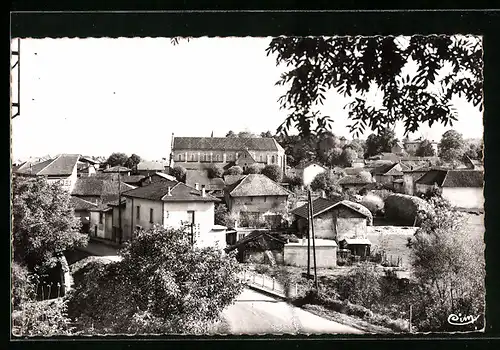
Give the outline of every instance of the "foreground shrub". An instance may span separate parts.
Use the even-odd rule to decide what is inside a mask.
[[[369,209],[372,214],[375,215],[382,211],[384,208],[384,202],[382,198],[378,196],[371,194],[367,194],[367,195],[363,197],[360,203],[368,209]]]
[[[373,268],[373,266],[367,263],[362,263],[351,271],[350,275],[340,276],[336,278],[336,289],[341,300],[348,300],[353,303],[367,307],[371,307],[381,296],[381,288],[379,280],[379,277]]]
[[[155,227],[149,230],[138,232],[136,239],[122,251],[122,261],[105,264],[95,262],[86,267],[88,271],[70,294],[68,306],[69,315],[87,332],[92,329],[101,333],[196,333],[205,332],[207,326],[219,320],[221,311],[232,303],[243,287],[238,275],[241,268],[233,254],[226,254],[215,248],[193,248],[187,236],[180,231]]]
[[[13,262],[11,271],[12,275],[12,298],[13,308],[16,309],[23,303],[36,299],[36,283],[26,267],[15,262]]]
[[[419,217],[419,212],[426,212],[430,211],[430,206],[426,201],[418,197],[400,194],[394,194],[387,197],[385,201],[385,216],[387,220],[402,225],[410,226],[419,225],[421,221]]]

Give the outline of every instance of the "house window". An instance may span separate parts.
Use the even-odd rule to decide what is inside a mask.
[[[274,164],[275,160],[275,156],[273,155],[271,159],[271,163]]]
[[[99,224],[103,224],[103,217],[104,215],[101,211],[99,214]]]
[[[178,156],[178,161],[181,161],[182,160],[182,156],[180,153]]]
[[[264,197],[264,202],[268,201],[267,200],[267,197],[265,195]]]
[[[193,153],[191,156],[191,161],[194,162],[195,160],[195,156]]]
[[[139,220],[140,220],[140,206],[136,206],[136,219]]]
[[[194,224],[195,222],[195,212],[193,211],[187,211],[187,222],[190,224]]]
[[[153,208],[150,208],[149,218],[149,222],[152,223],[153,223],[153,212],[154,212]]]
[[[220,157],[218,153],[216,156],[216,160],[217,162],[220,161]]]
[[[253,202],[253,197],[250,197],[250,201]]]
[[[263,157],[264,156],[260,155],[260,162],[263,162]]]

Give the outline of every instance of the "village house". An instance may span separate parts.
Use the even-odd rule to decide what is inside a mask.
[[[199,189],[203,186],[205,186],[206,192],[218,198],[224,198],[224,189],[226,185],[222,178],[209,178],[207,170],[187,170],[185,183],[189,186]]]
[[[147,176],[143,175],[120,175],[120,181],[122,181],[122,182],[135,187],[139,187],[143,181]],[[112,174],[116,176],[118,174]]]
[[[82,233],[90,233],[90,226],[91,222],[90,217],[90,210],[97,208],[97,204],[93,203],[77,197],[71,196],[70,203],[74,210],[75,216],[79,218],[82,225],[81,230]]]
[[[404,146],[401,142],[397,141],[391,149],[391,153],[398,155],[398,154],[402,154],[406,151]]]
[[[312,202],[315,238],[334,240],[338,242],[344,238],[366,238],[367,232],[367,226],[372,224],[373,220],[371,212],[365,207],[357,203],[345,200],[335,202],[324,198],[317,198]],[[308,228],[308,205],[306,204],[292,211],[292,213],[295,217],[295,222],[298,234],[303,236],[307,236]]]
[[[419,138],[415,140],[413,140],[405,139],[403,142],[404,148],[408,153],[413,155],[419,149],[420,145],[424,140],[425,139]],[[435,152],[435,154],[438,154],[438,143],[433,140],[429,140]]]
[[[273,138],[242,138],[236,137],[232,138],[210,137],[173,137],[172,154],[172,159],[175,165],[180,165],[187,169],[205,169],[206,165],[212,163],[219,164],[225,168],[237,164],[241,164],[245,167],[253,164],[257,164],[262,167],[269,164],[274,164],[280,166],[284,173],[286,169],[286,158],[284,148]]]
[[[261,220],[265,220],[273,226],[280,226],[283,216],[287,212],[288,204],[288,199],[291,193],[277,183],[273,181],[266,176],[261,174],[251,174],[245,176],[236,182],[226,187],[224,192],[226,203],[230,212],[239,216],[239,226],[245,226],[252,225]]]
[[[454,207],[468,209],[484,209],[484,197],[483,192],[484,172],[480,170],[474,170],[464,169],[454,170],[436,169],[429,171],[416,181],[416,190],[417,194],[425,193],[436,186],[442,190],[442,197],[448,200]]]
[[[409,195],[414,195],[416,192],[416,186],[415,182],[429,171],[432,168],[427,166],[423,166],[421,167],[417,167],[408,169],[403,171],[403,193]]]
[[[223,179],[224,181],[226,186],[229,186],[242,179],[247,175],[224,175]]]
[[[237,261],[244,263],[249,263],[268,264],[273,266],[277,264],[282,264],[284,260],[284,245],[287,243],[287,239],[281,233],[273,233],[268,230],[253,230],[248,234],[241,238],[235,243],[227,247],[224,251],[229,252],[237,249]]]
[[[99,162],[90,157],[84,156],[80,156],[78,161],[77,164],[77,177],[88,176],[92,176],[96,174],[98,172],[99,168]]]
[[[371,172],[372,176],[377,183],[384,184],[390,184],[392,185],[395,180],[403,180],[403,170],[409,170],[409,168],[398,161],[397,163],[391,163],[387,164],[374,168]]]
[[[166,165],[165,164],[161,162],[149,161],[141,161],[135,166],[133,170],[134,174],[139,175],[150,175],[159,172],[164,172],[166,171],[165,167]]]
[[[152,183],[168,181],[177,181],[175,177],[164,173],[158,172],[159,173],[155,173],[148,176],[144,176],[139,182],[139,186],[142,187],[142,186],[146,186]]]
[[[317,163],[313,162],[307,162],[307,163],[300,165],[295,168],[289,169],[288,174],[298,176],[303,179],[303,185],[307,187],[308,185],[309,187],[311,183],[318,174],[328,171],[328,169],[321,165]]]
[[[193,244],[199,247],[218,245],[221,249],[225,247],[226,236],[225,229],[214,225],[214,203],[218,202],[218,199],[206,193],[205,187],[198,190],[176,181],[159,181],[143,187],[139,187],[124,193],[125,205],[124,215],[122,215],[123,240],[133,240],[136,229],[148,229],[156,225],[178,229],[182,229],[191,237]]]
[[[25,162],[15,169],[14,174],[21,176],[41,176],[46,178],[49,184],[55,183],[60,184],[62,188],[70,192],[72,191],[77,180],[77,164],[80,157],[78,154],[61,154],[54,158],[39,162]]]
[[[466,156],[465,159],[465,164],[468,169],[475,170],[480,170],[484,171],[484,166],[481,160],[471,159],[470,157]]]
[[[95,204],[99,205],[103,204],[106,205],[111,202],[117,200],[120,192],[124,192],[134,188],[135,187],[118,180],[118,178],[103,174],[99,174],[95,176],[78,178],[72,191],[71,195]]]
[[[342,188],[344,190],[354,190],[358,191],[373,183],[375,181],[372,179],[368,179],[361,177],[363,176],[355,175],[347,175],[339,179],[338,183]]]
[[[112,167],[108,167],[101,172],[106,173],[119,173],[123,175],[130,175],[130,174],[132,170],[126,167],[122,166],[116,166]]]

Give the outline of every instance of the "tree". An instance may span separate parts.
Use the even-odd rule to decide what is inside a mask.
[[[454,329],[448,322],[448,316],[458,311],[464,315],[484,315],[485,272],[484,245],[482,235],[472,232],[466,223],[465,217],[460,213],[451,209],[449,204],[437,197],[429,199],[434,210],[426,214],[422,214],[422,224],[408,244],[411,250],[412,267],[416,278],[422,289],[422,297],[417,299],[418,303],[414,307],[415,324],[420,331],[448,331]],[[479,322],[463,330],[472,330],[476,327],[481,328],[481,318]]]
[[[327,172],[324,172],[317,175],[316,176],[311,183],[310,186],[313,191],[325,191],[325,194],[329,197],[335,193],[341,193],[342,191],[341,187],[339,186],[337,181],[332,175]]]
[[[231,129],[226,135],[226,137],[231,138],[237,137],[237,136]]]
[[[273,134],[269,131],[265,131],[267,132],[261,132],[260,136],[263,138],[272,138],[273,136]]]
[[[185,182],[186,178],[187,171],[186,170],[184,167],[177,165],[179,166],[174,166],[170,171],[170,175],[174,176],[178,182]]]
[[[125,153],[114,152],[116,153],[112,153],[108,158],[106,162],[110,167],[119,166],[125,166],[125,164],[129,158]]]
[[[207,168],[207,174],[209,178],[222,178],[223,176],[224,171],[222,167],[220,165],[211,163]]]
[[[320,162],[327,163],[331,157],[332,150],[338,150],[343,151],[340,147],[340,139],[331,132],[326,132],[318,136],[317,145],[317,156]]]
[[[465,143],[461,134],[454,130],[447,130],[442,136],[439,146],[439,157],[446,162],[456,162],[462,159],[465,150]]]
[[[141,159],[138,155],[134,154],[132,154],[126,161],[124,164],[124,166],[130,169],[132,169],[138,165],[141,161]]]
[[[326,161],[322,163],[325,164],[329,166],[334,166],[341,165],[342,161],[341,157],[343,152],[342,148],[338,147],[334,147],[336,148],[331,149],[326,160]]]
[[[227,171],[227,175],[242,175],[243,173],[243,169],[239,166],[231,166]]]
[[[353,100],[346,107],[351,121],[350,129],[356,136],[369,128],[374,131],[393,125],[398,121],[403,122],[406,133],[415,132],[425,121],[431,126],[436,122],[446,125],[457,119],[457,113],[450,102],[454,96],[465,96],[466,100],[482,111],[483,105],[483,61],[482,39],[478,36],[428,36],[414,35],[410,37],[379,36],[365,37],[358,36],[328,37],[278,37],[273,39],[266,50],[268,55],[276,55],[276,64],[289,67],[278,80],[277,85],[288,86],[288,90],[279,100],[282,109],[289,110],[289,115],[278,129],[278,133],[285,133],[294,126],[303,137],[331,129],[332,118],[320,114],[316,107],[323,104],[330,89]],[[369,92],[375,88],[382,96],[381,106],[375,106],[368,102]],[[416,66],[416,73],[409,76],[407,67],[411,64]]]
[[[396,140],[394,131],[389,129],[384,128],[377,134],[373,134],[375,133],[369,135],[366,141],[366,151],[365,156],[370,157],[382,153],[387,152],[391,152],[392,147],[397,143],[397,138]]]
[[[282,181],[290,186],[290,189],[293,190],[302,186],[303,184],[303,179],[298,175],[292,175],[290,176],[284,176],[283,180]]]
[[[57,184],[48,184],[44,177],[32,178],[14,177],[12,182],[13,202],[12,210],[13,214],[13,240],[14,260],[22,264],[26,264],[30,270],[42,271],[55,266],[58,261],[57,254],[87,244],[88,236],[79,232],[81,224],[79,219],[75,217],[73,208],[70,202],[70,194]]]
[[[418,149],[416,151],[415,155],[421,157],[430,157],[435,156],[435,150],[432,144],[429,140],[423,140],[419,145]]]
[[[342,151],[340,158],[340,163],[344,165],[345,166],[351,166],[352,162],[356,159],[357,159],[357,153],[354,149],[347,147]]]
[[[261,172],[261,167],[256,164],[251,164],[244,170],[244,174],[260,174]]]
[[[18,309],[20,305],[36,298],[36,289],[35,284],[31,275],[26,267],[18,262],[14,261],[11,266],[12,286],[12,303],[14,309]]]
[[[189,334],[205,332],[210,325],[219,320],[221,311],[232,303],[242,290],[243,286],[238,275],[241,269],[233,253],[226,254],[220,249],[211,247],[205,248],[192,247],[189,238],[181,231],[154,227],[148,230],[139,231],[136,238],[122,252],[122,261],[105,264],[93,263],[74,290],[69,300],[68,311],[72,319],[78,318],[79,323],[86,329],[93,328],[100,333],[120,333],[157,334],[176,333]]]
[[[269,164],[271,165],[267,165],[262,169],[261,174],[266,176],[272,180],[276,182],[281,182],[283,177],[283,173],[279,165]]]
[[[355,139],[353,140],[344,146],[344,150],[347,149],[351,149],[355,151],[358,158],[363,158],[364,154],[365,142],[358,139]]]
[[[478,144],[475,142],[468,142],[465,147],[465,151],[463,155],[465,161],[465,157],[469,157],[471,159],[478,160],[482,160],[483,157],[482,152],[482,144]]]
[[[238,137],[241,138],[255,138],[256,136],[256,135],[250,132],[246,131],[242,131],[238,133]]]
[[[227,206],[224,204],[218,203],[215,205],[214,214],[215,219],[214,221],[216,225],[228,226],[229,222],[228,218],[229,216],[229,212]]]

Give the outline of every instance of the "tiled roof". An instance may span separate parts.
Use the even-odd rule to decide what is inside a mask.
[[[68,175],[68,176],[72,174],[74,170],[79,158],[79,154],[60,154],[55,160],[42,170],[39,173],[39,175],[50,176]]]
[[[27,162],[23,164],[17,169],[17,173],[21,174],[25,174],[32,175],[30,174],[36,175],[53,161],[53,159],[48,159],[50,160],[41,161],[43,162],[33,163]]]
[[[229,189],[228,188],[230,196],[234,197],[257,196],[287,196],[291,194],[290,192],[275,182],[270,179],[266,176],[261,174],[249,174],[239,181],[231,186],[233,188]]]
[[[107,169],[103,170],[104,173],[112,173],[125,172],[129,172],[132,170],[128,168],[123,166],[115,166]]]
[[[70,199],[70,202],[75,211],[88,210],[98,207],[97,206],[97,205],[93,203],[82,199],[77,197],[72,196]]]
[[[345,200],[340,201],[336,202],[332,201],[322,198],[317,198],[313,203],[312,207],[313,209],[313,217],[318,215],[333,208],[341,205],[351,209],[372,220],[372,215],[370,211],[365,207],[357,203]],[[292,211],[292,214],[305,218],[308,218],[308,204],[306,204]]]
[[[217,150],[238,151],[246,149],[252,150],[271,151],[276,151],[283,148],[272,138],[242,138],[236,137],[232,138],[210,137],[175,137],[174,139],[173,150]]]
[[[367,170],[361,167],[347,167],[343,169],[346,174],[349,175],[356,175],[363,171],[367,171]]]
[[[368,180],[364,179],[359,176],[353,175],[348,175],[346,176],[345,176],[338,181],[338,184],[342,185],[342,184],[346,185],[351,184],[369,184],[373,182],[373,181]]]
[[[254,241],[259,238],[263,237],[268,240],[272,240],[280,243],[284,245],[285,244],[287,243],[287,239],[281,235],[279,234],[270,234],[269,232],[261,230],[255,230],[248,234],[244,237],[239,240],[233,245],[226,248],[225,251],[228,252],[233,250],[249,242]]]
[[[483,187],[484,176],[484,172],[479,170],[449,170],[443,182],[442,187]]]
[[[195,187],[196,182],[200,185],[205,185],[207,190],[223,190],[225,186],[224,180],[220,178],[209,178],[207,170],[186,170],[186,183],[188,186]]]
[[[122,193],[136,187],[131,186],[123,182],[119,185],[118,181],[112,178],[108,178],[95,176],[89,176],[87,177],[82,177],[77,179],[75,186],[72,192],[72,195],[77,196],[96,196],[100,197],[105,202],[109,202],[117,199],[120,189]]]
[[[165,181],[155,182],[146,186],[137,188],[123,193],[123,196],[128,197],[139,198],[157,201],[212,201],[217,202],[220,200],[208,194],[202,197],[202,190],[197,190],[181,182],[165,180]],[[169,187],[172,195],[168,196],[168,191]]]
[[[163,178],[169,180],[176,181],[176,178],[174,176],[166,174],[161,172],[158,172],[153,175],[155,175]]]
[[[224,181],[227,187],[237,182],[246,176],[244,175],[225,175],[224,177]]]
[[[482,170],[475,170],[461,169],[459,170],[431,170],[425,174],[419,179],[416,182],[417,184],[432,185],[436,184],[441,187],[483,187],[484,173]]]
[[[127,183],[138,183],[146,177],[145,175],[122,175],[121,177],[121,181]]]
[[[143,161],[137,164],[137,170],[146,171],[150,170],[151,171],[164,171],[165,168],[164,164],[160,163],[161,162],[147,161]]]

